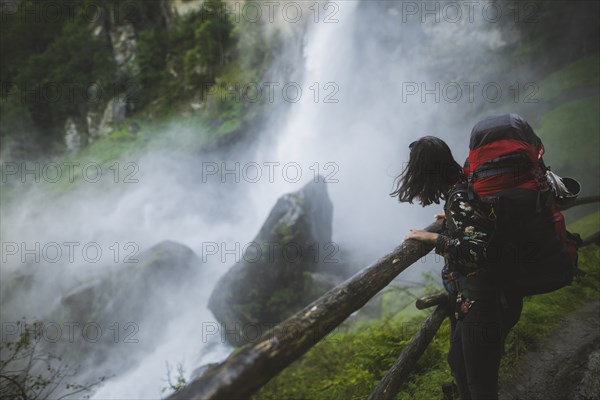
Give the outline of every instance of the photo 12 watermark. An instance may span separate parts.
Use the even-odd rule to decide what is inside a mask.
[[[245,243],[237,242],[230,243],[222,242],[202,242],[201,247],[201,258],[203,263],[210,262],[229,263],[233,262],[237,263],[241,262],[250,263],[278,263],[282,262],[291,264],[301,262],[310,262],[314,264],[332,264],[341,262],[338,258],[340,247],[336,242],[298,242],[291,240],[284,241],[270,241],[258,242],[254,241]]]
[[[280,23],[297,24],[304,21],[308,22],[328,24],[336,24],[340,22],[339,17],[340,6],[338,2],[332,1],[280,1],[260,0],[258,1],[235,1],[213,2],[214,5],[200,10],[201,18],[205,19],[218,17],[223,19],[227,18],[236,23],[244,22],[249,23]],[[210,3],[211,0],[206,1]]]
[[[198,82],[202,95],[202,101],[229,103],[233,102],[254,103],[268,103],[283,102],[293,104],[303,100],[320,104],[339,104],[340,85],[334,81],[321,82],[317,81],[304,83],[292,81],[220,81],[216,85],[214,81]],[[76,105],[84,103],[95,105],[100,105],[109,100],[117,98],[128,104],[135,104],[140,102],[139,94],[143,87],[134,79],[128,79],[118,85],[112,85],[105,87],[99,82],[18,82],[4,81],[0,82],[0,96],[1,100],[14,99],[22,105],[33,104],[65,104]]]
[[[24,264],[28,263],[67,264],[72,264],[87,263],[96,264],[100,262],[108,262],[117,264],[126,263],[124,264],[138,263],[139,259],[137,257],[140,247],[138,243],[130,241],[121,243],[115,242],[104,244],[93,241],[87,242],[71,241],[55,242],[57,241],[42,242],[38,241],[34,242],[1,241],[1,257],[2,263],[20,263]]]
[[[304,337],[310,337],[314,341],[326,341],[334,343],[344,340],[336,333],[345,333],[346,329],[337,325],[329,323],[318,323],[312,326],[311,330],[306,332],[306,327],[299,323],[295,324],[288,321],[284,323],[273,322],[251,323],[231,323],[227,324],[216,321],[204,321],[201,326],[200,339],[204,344],[213,341],[218,341],[222,343],[256,343],[263,340],[274,340],[283,338],[287,340],[297,340]],[[395,332],[398,336],[399,340],[407,340],[411,338],[420,326],[417,322],[402,322]]]
[[[477,103],[481,102],[490,103],[497,103],[501,101],[510,101],[516,103],[538,103],[540,100],[537,96],[539,92],[539,86],[534,82],[519,82],[517,81],[509,83],[489,82],[457,82],[453,81],[449,82],[442,82],[406,81],[401,83],[401,94],[400,99],[402,103],[440,103],[444,102],[449,103]]]
[[[395,15],[404,23],[416,22],[421,23],[438,23],[471,24],[482,21],[487,23],[496,24],[503,22],[520,23],[535,23],[539,21],[539,17],[542,11],[542,6],[539,1],[515,1],[499,2],[490,0],[486,1],[413,1],[393,0],[388,3],[393,7]]]
[[[278,101],[282,101],[286,103],[299,103],[303,98],[313,103],[336,104],[340,102],[338,95],[340,91],[340,85],[334,81],[301,83],[292,81],[281,82],[273,81],[260,82],[256,81],[249,82],[221,82],[217,85],[212,82],[204,82],[201,84],[202,90],[203,101],[258,103],[274,103]]]
[[[108,166],[97,162],[42,162],[24,161],[22,162],[4,162],[0,164],[0,175],[2,183],[12,182],[29,183],[73,183],[79,181],[90,183],[106,182],[131,184],[139,183],[139,165],[135,162],[114,162]]]
[[[311,178],[313,182],[317,183],[321,182],[328,183],[339,183],[338,172],[339,174],[339,165],[334,162],[314,162],[309,164],[291,161],[287,162],[272,161],[254,162],[256,161],[244,162],[239,162],[202,162],[201,169],[201,175],[202,183],[214,182],[221,183],[277,183],[281,182],[292,183],[297,183],[307,176]]]
[[[40,321],[33,323],[25,323],[22,321],[16,321],[12,322],[2,322],[0,331],[2,343],[13,342],[18,342],[23,335],[30,335],[30,337],[37,337],[46,343],[73,343],[77,342],[94,343],[98,343],[103,340],[114,343],[139,344],[138,334],[140,329],[138,323],[130,321],[123,322],[101,323],[93,321],[80,322],[76,321],[55,322],[51,321]]]
[[[209,321],[207,322],[202,322],[201,333],[201,339],[202,343],[218,340],[222,343],[226,343],[230,342],[237,343],[255,343],[264,339],[273,340],[282,337],[292,340],[302,337],[304,333],[300,324],[280,324],[276,322],[248,323],[234,323],[226,324],[215,321]],[[327,334],[338,329],[340,327],[317,324],[309,335],[319,339]],[[326,337],[330,340],[336,340],[336,336],[330,335]]]
[[[54,104],[58,103],[65,104],[76,105],[84,103],[91,104],[102,104],[111,99],[119,98],[130,104],[138,103],[139,99],[138,94],[142,88],[138,81],[133,78],[128,78],[118,84],[114,84],[105,86],[98,82],[55,81],[35,82],[13,82],[9,80],[0,81],[0,98],[3,100],[14,99],[21,104]]]

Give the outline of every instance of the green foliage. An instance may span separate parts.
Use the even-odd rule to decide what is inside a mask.
[[[171,365],[167,362],[166,364],[167,372],[167,377],[166,381],[168,386],[162,388],[161,391],[163,393],[170,391],[176,392],[180,390],[186,386],[187,382],[185,378],[184,369],[182,364],[180,363],[177,364],[177,374],[174,378],[172,375],[172,369]]]
[[[39,321],[29,323],[24,319],[16,322],[16,337],[12,339],[12,334],[3,336],[0,346],[0,397],[4,399],[21,399],[25,400],[36,399],[41,400],[60,397],[58,398],[89,398],[92,389],[101,384],[107,378],[103,377],[94,382],[82,384],[73,382],[71,378],[77,375],[79,368],[67,364],[57,355],[43,349],[43,323]]]
[[[292,230],[291,226],[285,223],[286,222],[281,222],[276,225],[273,229],[278,236],[279,234],[279,241],[281,246],[284,246],[294,238],[294,233]]]
[[[406,312],[411,312],[414,307],[412,309],[416,296],[409,288],[404,287],[397,285],[389,285],[378,295],[382,296],[381,305],[381,315],[385,318],[391,318],[400,313],[401,311],[405,315]]]
[[[312,276],[310,272],[306,271],[303,273],[304,283],[304,294],[303,296],[305,300],[303,303],[311,302],[316,299],[322,295],[330,288],[323,283],[316,281]]]
[[[552,166],[561,176],[571,176],[583,179],[592,192],[597,191],[597,172],[600,167],[598,159],[598,149],[600,145],[600,124],[596,114],[600,108],[600,96],[595,96],[567,102],[557,107],[543,116],[540,127],[536,129],[544,143],[547,152],[544,158],[546,164]]]
[[[540,82],[539,86],[540,88],[539,97],[546,101],[554,99],[565,93],[567,90],[578,89],[585,89],[591,86],[597,86],[600,82],[600,76],[598,72],[600,69],[600,53],[582,58],[549,75]]]
[[[31,122],[38,130],[46,135],[50,135],[63,126],[67,116],[84,116],[89,104],[87,88],[96,82],[100,82],[105,90],[114,82],[115,67],[110,49],[106,43],[92,35],[81,5],[77,6],[67,0],[60,0],[57,5],[62,11],[56,18],[48,18],[40,15],[40,9],[35,2],[25,1],[21,3],[16,13],[3,15],[3,33],[0,37],[0,46],[2,50],[1,75],[3,87],[2,100],[0,104],[3,121],[2,136],[20,133],[11,130],[20,128],[13,122],[5,120],[4,115],[18,117],[29,114]]]
[[[407,343],[410,336],[405,335],[405,326],[398,324],[390,324],[380,321],[353,332],[333,332],[327,336],[301,359],[285,370],[277,377],[272,380],[255,395],[254,399],[362,399],[366,398],[381,376],[392,364],[401,350]]]
[[[439,283],[439,279],[431,272],[424,272],[422,275],[425,283],[424,286],[423,295],[429,295],[437,293],[444,290],[443,286]]]
[[[0,124],[0,137],[7,137],[14,132],[25,132],[33,128],[33,122],[30,111],[25,107],[19,95],[14,92],[7,92],[5,96],[0,97],[0,109],[2,112],[2,124]]]
[[[575,7],[569,2],[553,2],[537,1],[529,4],[530,8],[526,11],[522,8],[518,26],[521,38],[514,46],[515,51],[510,56],[510,62],[514,67],[518,65],[528,65],[535,69],[540,70],[556,67],[556,62],[543,57],[541,52],[551,51],[557,56],[552,59],[561,62],[582,54],[589,53],[598,49],[591,43],[596,43],[597,29],[592,28],[597,25],[597,17],[598,9],[597,5],[582,8],[588,12],[581,12],[581,8]],[[565,36],[563,32],[572,31],[574,27],[581,27],[579,35]],[[542,58],[546,62],[540,62]]]
[[[301,293],[298,291],[291,288],[284,288],[275,290],[265,305],[268,315],[280,315],[284,317],[282,319],[286,318],[291,314],[290,307],[298,303]]]
[[[230,47],[226,53],[227,62],[220,68],[214,78],[205,80],[202,89],[202,98],[206,103],[206,116],[216,128],[216,134],[221,135],[231,132],[243,127],[245,121],[250,121],[257,117],[264,108],[268,106],[268,96],[261,82],[263,77],[281,46],[281,39],[277,33],[266,32],[265,24],[260,22],[249,22],[246,17],[232,26],[230,33]],[[262,91],[262,95],[257,91],[257,87]],[[206,80],[213,83],[206,85]]]
[[[587,237],[600,231],[600,211],[597,211],[589,215],[576,221],[568,226],[568,230],[575,233],[579,233],[583,239],[587,238]]]
[[[186,67],[191,68],[191,60],[185,61],[186,51],[200,45],[195,42],[195,31],[202,22],[202,18],[200,12],[193,12],[177,23],[169,33],[167,56],[167,67],[175,77],[178,89],[183,90],[187,88],[179,85],[185,80],[191,80],[187,76],[185,71]],[[168,96],[170,93],[164,93]]]
[[[34,1],[23,1],[16,13],[4,15],[0,45],[3,56],[0,61],[2,89],[0,108],[2,119],[0,134],[4,147],[10,143],[26,157],[31,157],[26,144],[31,143],[61,151],[66,117],[71,117],[83,126],[88,110],[100,111],[106,101],[114,94],[135,88],[134,99],[129,99],[135,107],[136,117],[163,120],[176,116],[180,119],[195,119],[194,123],[202,125],[201,136],[185,135],[185,148],[197,148],[208,139],[238,130],[258,115],[264,102],[251,103],[239,98],[240,88],[250,82],[259,82],[280,45],[278,35],[266,34],[264,23],[252,23],[243,18],[235,23],[225,11],[223,0],[205,2],[200,10],[189,14],[167,27],[160,3],[141,0],[84,0],[80,2],[58,0],[57,7],[65,11],[60,18],[52,19],[31,17],[40,14]],[[99,8],[104,11],[104,26],[112,27],[132,23],[136,38],[136,62],[140,73],[133,77],[118,73],[109,42],[104,35],[94,36],[91,31],[89,10]],[[31,87],[43,88],[53,84],[62,88],[62,96],[56,101],[40,101],[39,96],[24,95]],[[103,93],[101,101],[89,101],[87,88],[95,82],[101,85]],[[200,105],[201,110],[195,109],[196,117],[190,118],[190,101]],[[234,87],[239,95],[226,95]]]
[[[138,31],[160,24],[163,19],[163,10],[159,1],[137,0],[84,0],[84,5],[93,4],[102,7],[110,13],[114,20],[118,23],[131,23],[135,28]]]
[[[35,2],[22,2],[15,13],[7,13],[2,15],[2,35],[0,35],[0,47],[2,55],[0,59],[0,78],[3,83],[14,83],[14,78],[19,72],[20,66],[26,62],[30,56],[43,52],[53,41],[55,37],[61,33],[65,20],[64,16],[57,18],[41,18],[37,21],[31,17],[39,14]],[[66,6],[69,1],[61,0],[56,4],[66,10],[71,8]]]
[[[188,48],[185,53],[184,62],[184,71],[187,83],[193,85],[198,84],[202,85],[208,83],[213,80],[220,68],[224,66],[226,61],[227,53],[232,42],[231,37],[231,32],[233,29],[233,25],[227,14],[223,12],[224,8],[224,3],[220,0],[211,0],[204,3],[199,11],[200,17],[199,23],[194,30],[194,45]]]
[[[136,79],[142,87],[143,92],[138,106],[143,107],[147,105],[151,98],[160,96],[165,94],[160,87],[161,82],[165,81],[169,76],[166,69],[167,66],[166,61],[169,42],[168,31],[164,28],[159,26],[139,32],[137,36],[137,49],[136,56],[140,71]]]

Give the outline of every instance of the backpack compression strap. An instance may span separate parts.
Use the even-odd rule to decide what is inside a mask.
[[[539,190],[539,181],[536,171],[539,164],[538,157],[540,149],[524,141],[512,139],[501,139],[482,146],[469,152],[469,163],[465,167],[468,178],[469,199],[474,199],[475,195],[481,197],[493,196],[508,189],[519,188],[534,190]]]

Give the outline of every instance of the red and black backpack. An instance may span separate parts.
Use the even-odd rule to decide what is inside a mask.
[[[582,273],[577,268],[577,251],[582,239],[566,230],[564,217],[557,207],[552,189],[546,177],[547,169],[543,162],[544,146],[529,124],[518,114],[505,114],[487,118],[476,124],[471,133],[469,156],[464,168],[467,179],[467,192],[470,200],[483,202],[490,211],[489,218],[495,220],[495,230],[488,248],[488,259],[501,280],[514,286],[524,295],[530,295],[549,292],[570,284],[575,276]]]

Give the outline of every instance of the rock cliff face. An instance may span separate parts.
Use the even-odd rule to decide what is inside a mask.
[[[113,131],[117,123],[126,119],[128,112],[132,112],[133,104],[127,95],[127,91],[134,92],[136,88],[127,86],[124,93],[109,93],[100,81],[89,86],[90,92],[97,86],[102,94],[94,93],[101,97],[101,101],[91,103],[86,115],[82,122],[77,118],[69,118],[65,124],[65,133],[64,140],[68,151],[72,153],[77,151],[99,138],[107,135]],[[137,58],[137,41],[135,28],[133,24],[115,20],[115,16],[105,10],[98,9],[98,13],[91,28],[92,35],[105,40],[110,44],[119,75],[129,80],[139,74],[140,68]]]
[[[168,2],[170,8],[171,14],[181,17],[199,9],[204,1],[202,0],[172,0]]]
[[[134,27],[132,24],[125,24],[111,27],[109,34],[113,50],[113,56],[121,72],[128,76],[136,76],[139,72],[139,66],[136,59],[136,52],[137,46],[136,35]]]
[[[81,131],[81,129],[74,120],[73,118],[68,118],[65,124],[65,142],[68,153],[74,153],[80,150],[84,145],[86,137]]]
[[[234,345],[240,345],[256,340],[271,327],[288,317],[330,288],[335,280],[327,276],[327,264],[335,264],[336,245],[331,243],[332,207],[325,183],[311,182],[297,192],[284,195],[277,202],[252,244],[247,246],[243,259],[232,267],[218,282],[209,301],[209,308],[228,332],[236,332],[227,336],[227,340]]]

